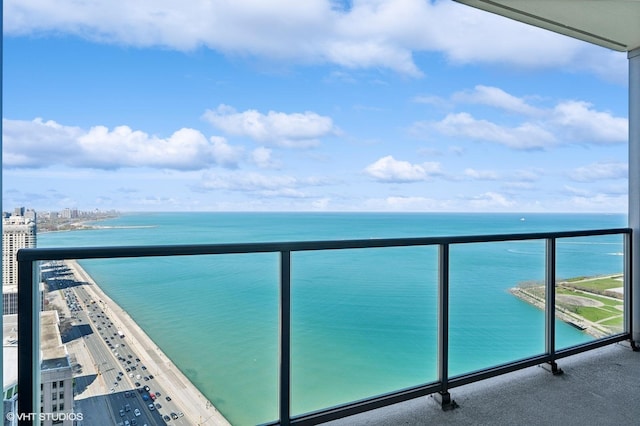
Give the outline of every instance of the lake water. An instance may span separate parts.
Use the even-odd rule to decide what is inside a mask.
[[[419,247],[292,253],[292,410],[298,414],[437,380],[437,247]],[[253,425],[278,418],[278,301],[279,257],[275,254],[237,255],[81,261],[84,267],[109,296],[126,310],[171,359],[234,425]],[[581,214],[436,214],[335,213],[134,213],[98,223],[101,229],[39,234],[39,247],[216,243],[439,236],[534,232],[626,227],[625,215]],[[544,241],[451,245],[450,304],[450,374],[457,375],[544,352],[544,313],[514,297],[507,290],[522,282],[544,280]],[[558,278],[615,273],[623,271],[622,236],[559,239],[557,274]],[[557,348],[566,347],[590,340],[589,335],[558,321]]]

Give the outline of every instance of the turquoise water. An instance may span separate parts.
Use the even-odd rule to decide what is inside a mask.
[[[292,403],[294,413],[301,413],[436,380],[437,248],[419,247],[292,253]],[[80,262],[108,295],[123,307],[191,380],[234,425],[249,425],[277,419],[278,393],[278,255],[254,254],[143,259],[94,260]],[[246,213],[149,213],[125,215],[99,224],[101,229],[39,235],[39,247],[210,243],[404,237],[535,232],[624,227],[627,219],[622,215],[529,214],[523,219],[516,214]],[[456,375],[544,352],[544,313],[512,296],[507,289],[523,282],[544,279],[544,242],[536,241],[451,245],[450,334],[450,374]],[[622,236],[558,240],[558,278],[622,272]],[[558,348],[591,340],[589,336],[560,322],[556,323]]]

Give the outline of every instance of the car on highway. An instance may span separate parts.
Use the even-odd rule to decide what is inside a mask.
[[[166,396],[165,400],[166,398],[166,401],[171,401],[171,397],[170,396]]]
[[[178,415],[174,412],[171,412],[171,418],[175,420],[178,419]]]
[[[155,404],[152,403],[148,404],[148,407],[150,411],[154,411],[155,409],[154,405]]]
[[[168,415],[164,415],[163,418],[164,421],[167,422],[171,420],[171,419]]]
[[[137,417],[141,415],[141,413],[139,409],[137,407],[134,411],[135,416]]]

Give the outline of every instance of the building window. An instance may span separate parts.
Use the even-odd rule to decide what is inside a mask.
[[[59,399],[62,400],[64,399],[64,393],[62,390],[59,394]]]
[[[60,403],[59,406],[59,410],[62,411],[64,410],[64,403]]]
[[[52,384],[52,388],[55,389],[57,388],[57,382],[54,381]]]
[[[55,400],[53,401],[57,400],[58,395],[55,391],[52,395],[52,400]]]
[[[56,412],[57,410],[57,406],[55,403],[52,407],[52,412]]]
[[[59,387],[62,388],[64,387],[64,381],[60,381],[59,383]]]

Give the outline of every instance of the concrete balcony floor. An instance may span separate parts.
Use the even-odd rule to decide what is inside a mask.
[[[431,396],[416,399],[327,423],[332,426],[348,426],[449,425],[552,425],[572,426],[640,424],[640,352],[633,352],[628,343],[624,342],[558,360],[558,365],[565,373],[555,376],[544,368],[537,366],[483,381],[451,389],[450,394],[459,407],[445,413]]]

